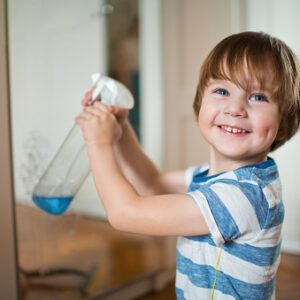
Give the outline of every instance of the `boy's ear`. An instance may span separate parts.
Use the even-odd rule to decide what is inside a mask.
[[[271,151],[273,151],[285,143],[287,134],[286,129],[284,126],[279,126],[277,134],[274,141],[273,142],[270,148]]]

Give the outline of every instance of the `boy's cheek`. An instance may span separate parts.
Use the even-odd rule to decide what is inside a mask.
[[[200,109],[198,117],[198,124],[200,128],[203,127],[210,127],[214,125],[219,113],[220,113],[218,109],[212,105],[207,105],[203,104]]]
[[[256,125],[257,130],[268,137],[270,137],[271,140],[276,137],[279,127],[279,120],[273,116],[264,116],[264,118],[262,118],[259,120],[257,120]]]

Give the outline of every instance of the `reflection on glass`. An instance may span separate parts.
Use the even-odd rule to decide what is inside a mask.
[[[72,202],[67,212],[59,216],[50,215],[35,207],[31,199],[32,192],[35,185],[74,122],[74,118],[81,109],[80,100],[91,85],[90,74],[106,69],[100,67],[105,53],[109,52],[108,72],[129,87],[138,103],[138,52],[137,1],[108,1],[113,9],[102,10],[104,1],[93,0],[89,1],[82,0],[62,1],[8,0],[11,98],[13,138],[14,183],[15,187],[19,266],[19,270],[24,299],[64,299],[92,299],[101,294],[108,295],[117,291],[129,282],[134,284],[140,276],[151,278],[161,269],[163,258],[162,250],[163,241],[159,239],[116,232],[107,222],[91,180],[86,182]],[[138,104],[135,112],[130,116],[138,134]],[[104,17],[107,21],[108,41],[101,33]],[[109,45],[109,51],[102,50],[105,44]]]
[[[139,139],[140,137],[140,122],[139,115],[140,111],[139,98],[139,35],[138,8],[138,0],[132,0],[123,1],[115,0],[110,0],[109,4],[114,8],[112,13],[108,15],[107,23],[108,43],[108,59],[109,63],[108,68],[108,74],[122,83],[130,89],[135,99],[135,106],[131,112],[130,111],[129,119]]]

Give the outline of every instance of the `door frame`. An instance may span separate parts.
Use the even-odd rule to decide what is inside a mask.
[[[139,19],[140,41],[140,68],[141,78],[140,82],[141,98],[141,143],[144,150],[149,156],[159,167],[163,167],[164,145],[164,113],[163,80],[163,61],[162,38],[162,0],[139,0]]]

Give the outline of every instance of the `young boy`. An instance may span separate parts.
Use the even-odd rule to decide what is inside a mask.
[[[84,110],[76,119],[83,132],[96,188],[103,203],[110,223],[118,229],[138,233],[157,235],[178,235],[177,258],[176,291],[178,299],[274,299],[276,274],[279,263],[281,239],[281,229],[284,213],[279,176],[276,164],[267,154],[283,144],[295,134],[299,126],[300,112],[299,96],[300,84],[300,69],[298,60],[289,48],[281,41],[263,33],[246,32],[230,36],[219,43],[207,57],[201,69],[194,105],[194,109],[200,130],[210,147],[210,164],[184,171],[160,172],[143,152],[127,119],[127,111],[118,107],[109,107],[99,102],[91,106],[86,106],[92,95],[88,92],[83,102]]]

